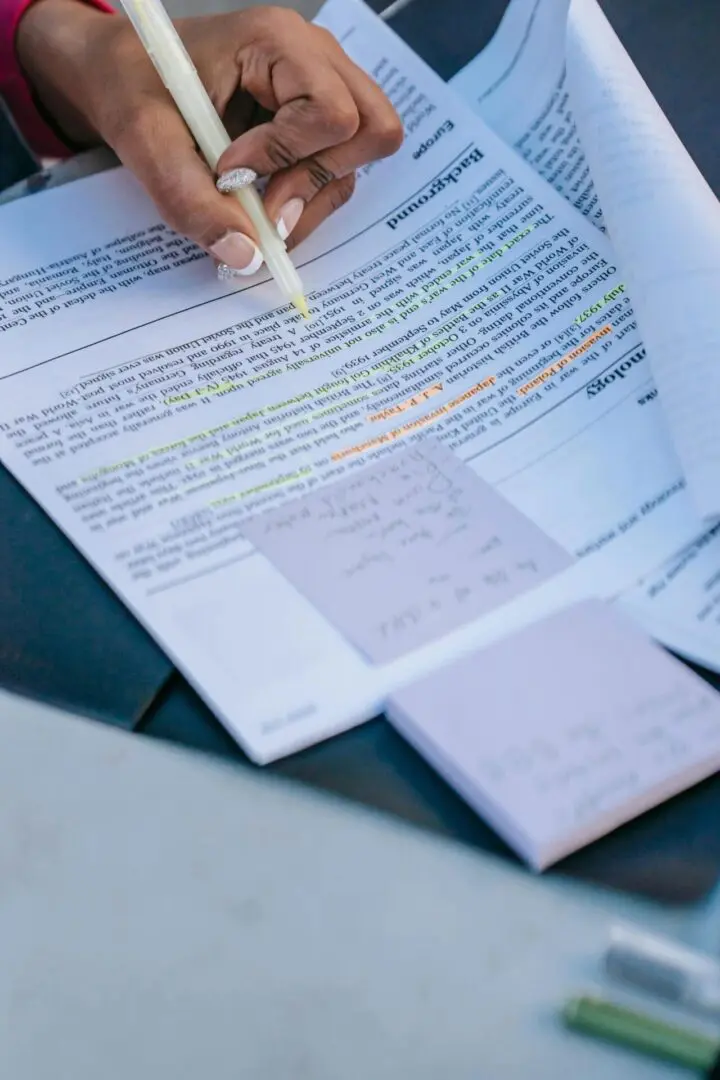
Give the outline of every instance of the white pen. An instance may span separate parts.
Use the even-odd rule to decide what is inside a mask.
[[[715,957],[700,953],[672,940],[631,927],[617,926],[612,928],[610,945],[605,955],[605,968],[609,975],[616,980],[705,1015],[720,1019],[720,964]]]
[[[123,6],[161,78],[170,93],[210,167],[215,171],[219,160],[231,140],[174,26],[160,0],[122,0]],[[309,317],[309,310],[300,278],[275,227],[266,214],[262,201],[254,186],[250,184],[234,192],[257,231],[260,249],[270,272],[285,296],[305,318]]]

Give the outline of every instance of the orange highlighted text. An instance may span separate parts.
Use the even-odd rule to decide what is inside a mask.
[[[536,389],[570,364],[576,359],[591,348],[599,340],[612,332],[612,327],[608,324],[593,333],[576,347],[558,360],[540,372],[532,379],[517,389],[516,393],[520,396],[524,396]]]
[[[493,386],[496,382],[496,376],[492,375],[487,377],[484,381],[471,387],[462,394],[427,414],[398,428],[392,430],[358,445],[350,447],[332,454],[332,461],[338,461],[354,455],[363,453],[396,440],[437,421],[465,403],[471,398]]]

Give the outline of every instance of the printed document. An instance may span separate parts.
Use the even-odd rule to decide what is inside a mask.
[[[598,225],[605,221],[650,353],[650,364],[691,491],[703,516],[720,517],[720,435],[716,420],[720,407],[720,366],[715,362],[720,348],[720,331],[714,307],[706,298],[720,295],[720,209],[715,197],[668,122],[595,0],[513,0],[492,43],[452,81],[455,87],[505,140],[516,148],[532,166]]]
[[[716,417],[720,403],[720,333],[711,297],[720,295],[720,210],[716,200],[669,125],[595,0],[511,0],[494,38],[450,83],[502,138],[594,224],[605,228],[604,207],[618,264],[631,295],[649,351],[650,365],[689,481],[702,511],[713,516],[720,489]],[[708,591],[720,573],[720,532],[712,525],[692,544],[691,552],[703,551],[701,560],[683,552],[664,567],[652,569],[673,588],[637,588],[628,599],[628,609],[653,634],[697,662],[720,671],[720,636],[708,614]]]
[[[0,451],[3,461],[124,600],[255,761],[269,761],[379,713],[390,694],[426,672],[581,596],[614,596],[697,540],[706,529],[690,497],[659,400],[624,278],[605,236],[537,175],[364,6],[353,0],[331,0],[322,16],[353,58],[385,88],[403,117],[407,138],[398,156],[363,170],[355,198],[295,253],[314,315],[307,324],[281,305],[272,281],[219,284],[202,252],[166,228],[133,178],[121,169],[5,207],[0,212]],[[574,561],[501,606],[386,661],[372,662],[246,536],[247,521],[335,481],[351,483],[361,470],[431,435]]]

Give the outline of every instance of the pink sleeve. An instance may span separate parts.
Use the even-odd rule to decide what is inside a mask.
[[[33,0],[0,0],[0,95],[8,107],[19,129],[30,147],[38,156],[62,158],[68,156],[69,151],[43,119],[35,105],[31,90],[20,68],[15,49],[15,37],[21,18]],[[85,0],[101,10],[110,13],[114,10],[103,0]]]

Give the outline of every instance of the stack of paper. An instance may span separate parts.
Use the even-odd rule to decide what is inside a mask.
[[[395,101],[407,136],[399,155],[363,170],[354,199],[301,247],[297,256],[314,315],[307,325],[281,306],[272,281],[217,283],[203,254],[165,227],[132,177],[121,169],[0,210],[0,456],[118,593],[255,760],[265,762],[372,717],[413,683],[488,645],[588,597],[619,598],[659,639],[720,669],[714,612],[720,600],[720,539],[712,518],[720,509],[718,332],[713,316],[720,278],[719,208],[592,0],[514,0],[496,38],[450,89],[358,0],[330,0],[319,17]],[[640,769],[634,791],[574,824],[563,817],[521,843],[539,864],[585,835],[710,768],[717,746],[692,735],[690,756],[671,772],[645,771],[639,744],[623,744],[622,761]],[[558,667],[556,690],[568,680]]]
[[[634,626],[598,601],[587,601],[563,611],[415,683],[394,697],[388,710],[395,725],[494,828],[536,868],[541,869],[720,769],[720,698],[702,680],[643,636]]]

